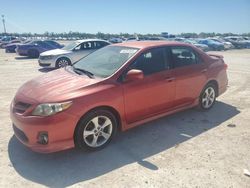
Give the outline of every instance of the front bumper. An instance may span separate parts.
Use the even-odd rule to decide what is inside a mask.
[[[38,60],[39,66],[44,67],[53,67],[54,69],[55,65],[55,60],[56,62],[55,58],[47,59],[41,59],[39,58]]]
[[[74,146],[74,133],[75,127],[78,121],[77,117],[67,113],[63,112],[48,117],[26,116],[13,112],[11,107],[10,117],[13,123],[13,128],[15,135],[19,141],[28,147],[32,150],[41,153],[48,153],[55,152],[75,147]],[[46,145],[39,143],[39,137],[38,139],[39,134],[45,132],[48,134],[48,142]]]

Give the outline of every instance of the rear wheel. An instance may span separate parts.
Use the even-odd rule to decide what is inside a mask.
[[[71,61],[67,58],[65,57],[61,57],[63,58],[59,58],[56,62],[56,68],[61,68],[66,66],[71,65]]]
[[[100,149],[104,147],[109,143],[116,132],[117,128],[117,121],[115,116],[110,111],[106,110],[99,109],[89,113],[82,118],[78,124],[76,129],[75,132],[75,143],[78,148],[91,150],[95,150]]]
[[[28,56],[32,58],[36,58],[40,56],[39,55],[40,53],[36,50],[29,50],[28,52]]]
[[[200,109],[204,110],[208,110],[209,109],[214,105],[216,98],[216,92],[217,94],[216,88],[214,84],[208,84],[203,90],[200,96],[199,103],[199,105]]]

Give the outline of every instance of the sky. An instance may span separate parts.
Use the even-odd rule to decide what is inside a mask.
[[[35,33],[54,32],[65,32],[74,31],[90,33],[95,33],[99,32],[108,33],[143,33],[141,34],[168,32],[172,34],[178,34],[184,32],[212,32],[225,33],[229,32],[236,33],[246,33],[250,32],[250,0],[70,0],[44,0],[40,1],[32,0],[0,0],[0,15],[5,15],[6,25],[7,32],[16,32],[20,33],[27,32]],[[0,22],[0,32],[3,32],[3,24]]]

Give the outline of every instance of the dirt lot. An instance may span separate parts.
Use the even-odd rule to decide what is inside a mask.
[[[227,92],[219,98],[215,106],[209,112],[201,112],[194,110],[189,110],[160,119],[121,134],[106,148],[97,152],[84,152],[73,150],[52,154],[36,154],[25,147],[14,137],[9,116],[9,105],[18,88],[26,81],[39,75],[45,74],[45,70],[38,67],[37,59],[29,59],[11,54],[5,54],[3,50],[0,50],[0,139],[0,187],[64,187],[68,186],[81,187],[199,187],[250,187],[250,178],[243,174],[244,169],[250,169],[250,73],[250,50],[235,50],[215,53],[223,54],[228,65],[229,87]]]

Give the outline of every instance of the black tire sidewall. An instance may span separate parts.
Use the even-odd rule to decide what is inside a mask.
[[[208,110],[212,108],[216,100],[217,92],[216,86],[214,84],[210,83],[206,85],[202,91],[199,98],[199,109],[203,110],[204,111]],[[204,108],[203,104],[202,103],[202,97],[205,91],[208,87],[212,87],[214,89],[215,93],[215,98],[212,104],[209,108]]]
[[[118,126],[117,120],[114,114],[111,112],[107,110],[103,109],[97,109],[99,110],[95,110],[88,113],[80,120],[75,130],[74,138],[76,147],[84,150],[88,150],[92,151],[101,149],[108,145],[116,133],[117,131],[117,124]],[[96,116],[106,116],[111,120],[112,124],[112,132],[110,137],[108,141],[101,146],[97,147],[91,147],[86,144],[83,138],[83,132],[88,122]]]
[[[70,59],[65,57],[60,57],[62,58],[57,59],[56,64],[56,68],[61,68],[63,67],[59,67],[59,62],[62,60],[66,60],[68,63],[68,65],[71,65],[71,63]]]

